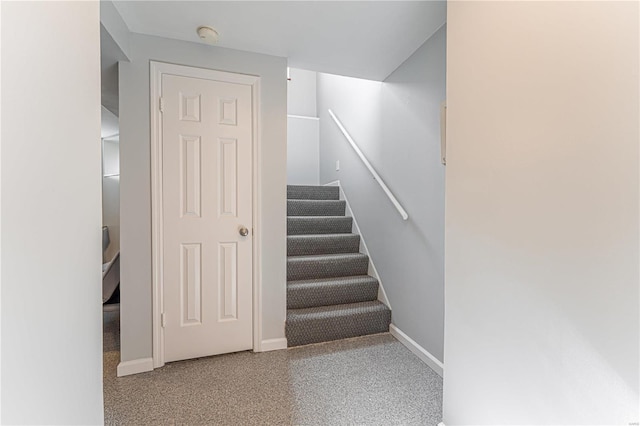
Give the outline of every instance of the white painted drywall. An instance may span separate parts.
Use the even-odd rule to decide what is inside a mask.
[[[293,115],[313,117],[317,117],[316,94],[316,88],[317,72],[293,68],[289,68],[289,75],[290,79],[287,84],[288,91],[287,94],[287,114]]]
[[[2,2],[2,177],[2,236],[2,375],[2,424],[99,424],[103,423],[102,364],[100,145],[100,71],[99,6],[97,2]]]
[[[296,185],[319,185],[319,120],[293,116],[289,116],[287,120],[287,184]]]
[[[386,294],[393,309],[393,323],[406,334],[439,360],[443,361],[444,205],[444,168],[439,161],[439,106],[445,95],[445,30],[443,26],[382,83],[324,74],[318,74],[318,110],[320,117],[320,169],[321,183],[339,180],[348,198],[377,270],[383,281]],[[326,111],[330,108],[335,113],[379,174],[409,214],[409,221],[404,220],[345,139]],[[340,171],[335,170],[335,161],[340,160]]]
[[[121,195],[121,360],[126,361],[152,357],[151,252],[151,232],[149,66],[151,60],[261,76],[260,135],[262,147],[259,160],[261,185],[261,226],[256,231],[261,233],[262,257],[262,327],[263,339],[284,338],[284,324],[286,313],[286,133],[286,58],[250,53],[157,37],[132,34],[130,41],[130,63],[119,63],[120,111]]]
[[[103,106],[101,106],[101,137],[104,138],[112,137],[118,135],[119,129],[119,124],[118,117],[109,110]]]
[[[2,180],[2,172],[1,143],[2,125],[1,127],[2,119],[2,102],[0,102],[0,331],[2,328],[2,317],[1,313],[2,295],[2,246],[1,242],[2,230],[1,231],[2,225],[1,215],[2,203],[1,204],[2,197],[2,192],[1,188]],[[2,373],[2,333],[0,332],[0,424],[2,421],[2,385],[1,381]],[[1,47],[0,49],[0,98],[1,100],[2,74],[2,68],[1,64],[2,60]],[[2,44],[2,33],[1,29],[2,15],[2,4],[0,1],[0,47]]]
[[[319,185],[319,123],[317,119],[316,104],[316,85],[317,73],[312,71],[290,68],[289,73],[290,78],[288,82],[287,101],[288,122],[287,129],[287,183],[301,185]]]
[[[110,138],[105,138],[102,140],[103,144],[103,175],[105,176],[118,175],[120,170],[119,163],[119,136],[117,135]]]
[[[120,193],[119,160],[119,141],[117,136],[113,138],[103,139],[102,159],[103,163],[102,196],[102,225],[109,227],[110,244],[106,251],[103,262],[110,261],[118,252],[120,248]]]
[[[638,410],[639,336],[639,225],[639,8],[638,2],[450,2],[448,20],[446,216],[446,256],[444,422],[447,426],[467,424],[507,425],[520,424],[633,424],[640,420]]]

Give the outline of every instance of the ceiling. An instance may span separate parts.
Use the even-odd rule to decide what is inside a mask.
[[[446,2],[442,1],[198,1],[114,1],[115,6],[132,32],[201,43],[195,31],[198,26],[204,25],[216,28],[220,35],[217,46],[289,58],[289,66],[317,71],[382,81],[427,40],[446,21]]]

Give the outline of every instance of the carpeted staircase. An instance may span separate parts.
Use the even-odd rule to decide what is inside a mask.
[[[339,199],[339,186],[293,186],[287,186],[288,235],[287,240],[287,307],[286,336],[290,347],[389,331],[391,312],[387,306],[377,300],[378,280],[368,275],[369,256],[359,253],[360,236],[352,233],[352,218],[345,216],[346,202]]]

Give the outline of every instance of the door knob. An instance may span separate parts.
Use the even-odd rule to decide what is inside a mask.
[[[244,237],[245,235],[246,237],[249,233],[249,231],[246,227],[242,226],[239,229],[239,234]]]

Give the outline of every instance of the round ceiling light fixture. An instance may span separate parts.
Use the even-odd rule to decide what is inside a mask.
[[[217,43],[219,35],[217,31],[210,27],[205,26],[201,26],[197,28],[197,33],[201,40],[208,44],[212,45]]]

